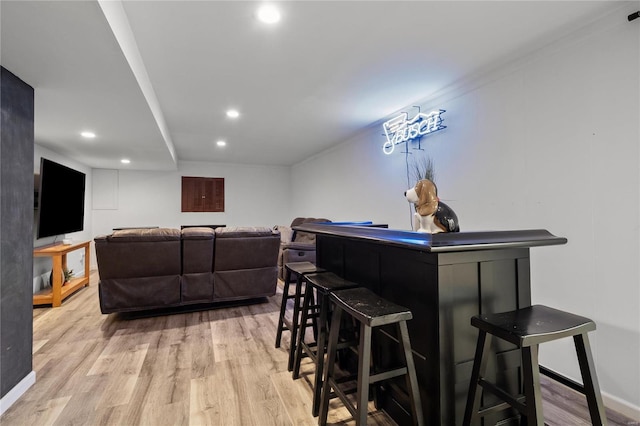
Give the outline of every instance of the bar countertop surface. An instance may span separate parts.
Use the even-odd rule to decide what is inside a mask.
[[[366,240],[371,242],[396,246],[434,253],[492,249],[514,247],[529,247],[567,244],[567,239],[563,237],[558,237],[543,229],[492,231],[482,231],[428,234],[411,231],[365,226],[354,226],[346,224],[335,224],[328,223],[307,223],[294,227],[294,230],[322,235],[336,236],[358,240]]]

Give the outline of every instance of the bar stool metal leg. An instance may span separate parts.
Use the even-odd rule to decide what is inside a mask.
[[[338,343],[342,310],[340,307],[335,307],[332,316],[332,321],[329,336],[327,354],[327,362],[323,377],[320,410],[318,424],[322,426],[327,424],[328,412],[331,390],[331,386],[328,379],[333,376],[335,368],[335,364],[337,352],[336,348]]]
[[[317,324],[317,332],[314,333],[316,344],[316,352],[314,361],[316,365],[316,370],[314,375],[313,390],[312,413],[314,417],[319,415],[320,401],[322,386],[322,379],[324,372],[324,362],[328,332],[327,328],[329,299],[327,295],[318,294],[317,299],[319,304],[315,307],[320,310],[315,316],[319,319],[313,323]],[[294,380],[298,379],[299,375],[303,348],[303,344],[306,332],[306,328],[309,318],[309,313],[313,308],[313,292],[311,288],[307,288],[305,295],[302,310],[301,321],[296,342],[296,350],[294,358],[293,375]]]
[[[522,363],[524,391],[524,395],[526,395],[526,406],[525,404],[527,426],[544,426],[544,417],[542,411],[542,401],[540,385],[540,377],[538,359],[538,344],[521,348],[522,358]]]
[[[606,424],[607,419],[601,395],[595,367],[590,347],[588,336],[585,332],[574,336],[574,342],[583,381],[585,392],[592,422],[594,425],[599,424],[599,425]]]
[[[291,331],[291,338],[288,362],[288,371],[293,371],[294,358],[297,336],[299,327],[300,307],[300,303],[302,292],[302,288],[303,274],[297,274],[294,303],[293,312],[292,324]]]
[[[276,333],[275,348],[279,348],[281,345],[281,338],[283,329],[286,327],[284,323],[284,319],[286,311],[287,301],[290,297],[289,296],[289,292],[291,276],[291,272],[289,269],[285,269],[285,277],[283,289],[283,294],[281,302],[280,311]]]
[[[421,424],[422,419],[424,418],[421,404],[417,404],[416,401],[420,401],[419,389],[417,380],[417,376],[415,373],[415,366],[411,349],[407,343],[409,340],[408,328],[406,322],[402,321],[398,325],[406,364],[408,372],[406,378],[413,414],[418,420],[418,424]]]
[[[463,422],[463,426],[469,426],[473,424],[479,424],[478,414],[480,407],[482,394],[479,388],[479,379],[485,375],[486,371],[486,362],[488,357],[491,340],[491,335],[487,335],[486,331],[479,330],[478,339],[474,359],[474,361],[467,400]]]
[[[302,355],[302,346],[306,333],[306,327],[305,325],[308,321],[310,316],[316,316],[315,313],[310,315],[310,310],[314,308],[310,299],[310,295],[307,294],[312,292],[310,291],[304,293],[303,304],[301,310],[301,324],[298,331],[298,335],[296,338],[294,360],[293,371],[292,376],[294,380],[299,379],[299,374]],[[320,323],[318,326],[318,334],[321,335],[324,326]],[[317,298],[321,301],[321,295]]]
[[[358,350],[359,354],[356,407],[357,411],[357,415],[355,415],[357,426],[367,424],[369,391],[370,381],[371,355],[371,345],[372,329],[364,324],[360,324],[360,341]]]
[[[320,407],[320,401],[322,386],[322,378],[324,374],[324,362],[327,340],[328,331],[327,329],[328,321],[329,301],[327,296],[321,296],[323,299],[320,306],[319,327],[321,327],[316,338],[317,344],[317,353],[316,372],[314,376],[314,382],[313,386],[314,390],[312,412],[313,416],[318,416]]]

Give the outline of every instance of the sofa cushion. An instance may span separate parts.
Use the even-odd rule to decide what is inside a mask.
[[[165,240],[134,238],[129,241],[129,237],[118,239],[108,237],[95,239],[95,249],[100,279],[112,279],[150,277],[157,276],[179,276],[181,272],[181,243],[180,239]]]
[[[215,238],[237,238],[258,237],[262,237],[275,235],[279,235],[279,231],[272,229],[268,227],[224,227],[215,229]]]
[[[315,244],[315,234],[304,232],[296,232],[293,241],[303,243]],[[316,223],[331,222],[327,219],[323,218],[302,218],[301,223],[292,224],[292,227],[297,226],[301,224],[308,223]],[[296,220],[293,221],[296,222]]]
[[[315,251],[316,247],[315,242],[299,242],[295,242],[285,243],[281,244],[281,249],[310,251]]]
[[[181,287],[182,303],[213,302],[213,293],[214,288],[213,283],[213,275],[210,271],[205,273],[187,273],[182,276]]]
[[[240,236],[233,238],[220,238],[216,234],[214,254],[214,272],[268,267],[277,265],[278,250],[280,245],[280,240],[279,235],[270,234],[265,236],[258,236],[247,238]]]
[[[214,301],[228,301],[244,299],[249,295],[253,298],[273,296],[276,292],[277,284],[277,269],[275,266],[261,268],[233,270],[225,271],[218,271],[214,273]]]
[[[314,264],[316,263],[316,258],[315,243],[311,248],[303,249],[298,248],[294,247],[287,247],[287,249],[282,251],[282,257],[281,261],[282,265],[292,262],[310,262]],[[295,273],[292,273],[292,279],[295,280],[297,276]],[[285,271],[283,269],[283,274],[281,279],[284,279],[284,275]],[[296,242],[291,244],[297,244]]]
[[[99,295],[100,305],[102,313],[133,311],[166,307],[179,305],[181,300],[180,295],[180,276],[175,274],[170,276],[147,276],[135,278],[121,278],[105,279],[101,277],[99,284]]]
[[[139,228],[141,229],[127,229],[114,231],[113,234],[109,235],[107,238],[109,242],[148,242],[171,241],[180,240],[181,235],[180,230],[171,228],[161,228],[145,229]]]
[[[207,227],[191,227],[189,228],[185,228],[181,231],[183,239],[194,240],[209,240],[214,238],[214,229]]]
[[[315,244],[315,234],[313,234],[305,232],[296,232],[295,238],[294,241],[295,243],[310,244]]]
[[[184,274],[212,272],[214,244],[214,233],[212,228],[189,228],[182,231],[182,273]]]

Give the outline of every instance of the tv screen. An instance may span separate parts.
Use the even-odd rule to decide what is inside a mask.
[[[38,197],[37,228],[37,238],[41,238],[60,235],[83,230],[84,216],[85,186],[85,174],[42,157],[40,171],[40,185]]]

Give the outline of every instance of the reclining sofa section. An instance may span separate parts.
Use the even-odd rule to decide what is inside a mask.
[[[214,229],[202,227],[179,230],[168,228],[120,230],[94,239],[99,275],[99,298],[102,313],[125,312],[172,307],[192,304],[244,300],[275,295],[277,283],[277,261],[280,242],[280,233],[266,227],[226,227]]]

